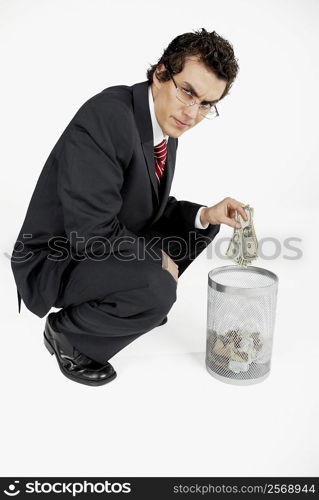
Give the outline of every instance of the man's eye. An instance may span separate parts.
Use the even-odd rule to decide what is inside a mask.
[[[187,94],[191,96],[192,96],[192,94],[190,90],[185,88],[182,88],[183,91]]]
[[[205,104],[201,104],[202,109],[212,109],[213,105],[214,104],[207,103]]]

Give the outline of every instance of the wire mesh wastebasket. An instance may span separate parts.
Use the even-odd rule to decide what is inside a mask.
[[[224,266],[208,272],[207,334],[206,353],[206,368],[211,375],[224,382],[232,384],[245,385],[261,382],[269,375],[270,371],[273,336],[276,310],[278,283],[278,277],[273,273],[265,269],[251,266],[244,268],[236,266]]]

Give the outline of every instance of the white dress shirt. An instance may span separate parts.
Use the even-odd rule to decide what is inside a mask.
[[[151,85],[150,84],[148,90],[149,104],[150,112],[153,130],[153,134],[154,148],[158,144],[164,139],[168,142],[168,135],[164,135],[162,130],[157,121],[154,108],[154,103],[152,94]],[[200,221],[200,215],[201,211],[204,207],[203,205],[198,211],[194,222],[195,228],[201,229],[205,229],[208,227],[209,223],[202,225]]]

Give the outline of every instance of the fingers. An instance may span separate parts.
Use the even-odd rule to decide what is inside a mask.
[[[173,277],[176,281],[178,281],[178,277],[179,269],[177,265],[172,261],[171,262],[168,267],[167,270]]]
[[[174,268],[176,269],[173,269],[171,273],[174,278],[176,281],[177,283],[178,281],[178,273],[179,275],[178,267]]]
[[[237,209],[237,210],[241,215],[244,220],[248,220],[248,217],[246,211],[242,208],[241,204]]]
[[[168,267],[168,256],[162,249],[162,265],[163,269],[167,269]]]
[[[224,223],[229,226],[235,229],[235,228],[238,229],[241,227],[240,223],[236,222],[234,219],[230,218],[225,218]]]
[[[176,281],[178,281],[179,266],[178,268],[178,266],[173,259],[171,259],[162,249],[163,257],[162,264],[162,268],[169,272],[173,276]]]
[[[232,209],[234,209],[238,211],[241,215],[244,220],[248,220],[248,217],[246,212],[243,207],[243,206],[247,205],[238,201],[232,198],[226,198]]]

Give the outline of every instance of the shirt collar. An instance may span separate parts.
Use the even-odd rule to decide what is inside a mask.
[[[154,146],[155,146],[161,142],[165,138],[167,143],[168,137],[168,135],[165,135],[162,130],[158,122],[155,114],[154,103],[152,94],[151,85],[149,85],[148,90],[149,106],[152,124],[153,130],[153,138]]]

